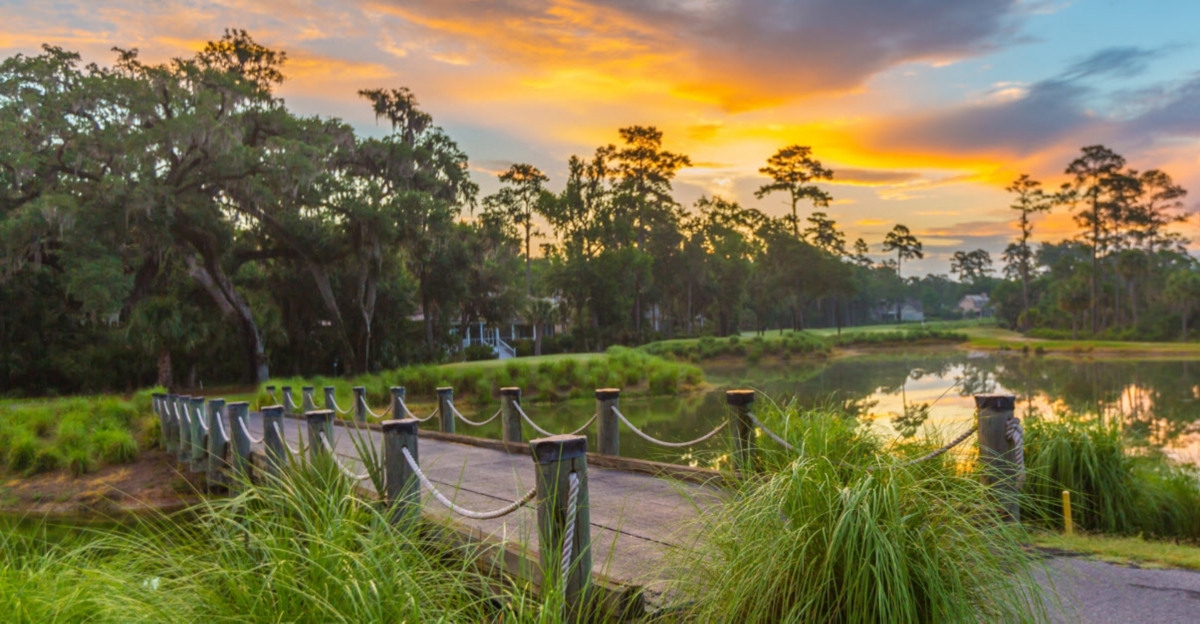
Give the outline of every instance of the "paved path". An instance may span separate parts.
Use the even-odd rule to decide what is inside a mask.
[[[593,548],[594,572],[622,583],[647,587],[647,599],[655,604],[663,554],[673,547],[691,547],[696,541],[697,504],[702,507],[718,501],[716,490],[704,486],[675,482],[647,475],[589,466],[588,472]],[[1062,599],[1048,608],[1055,622],[1118,623],[1200,623],[1200,573],[1181,570],[1154,570],[1120,566],[1079,558],[1057,556],[1046,559],[1046,574],[1041,575],[1042,585]],[[447,497],[464,507],[479,511],[496,509],[518,498],[535,484],[534,463],[530,456],[423,437],[418,440],[421,469]],[[454,515],[422,488],[426,513],[436,514],[527,549],[526,557],[537,560],[536,516],[531,504],[501,519],[478,521]],[[338,426],[334,448],[348,469],[364,473],[349,430]],[[305,422],[284,418],[284,435],[290,445],[299,447],[305,436]],[[251,413],[248,425],[254,437],[263,436],[260,414]],[[374,447],[382,449],[382,433],[368,429]]]
[[[718,500],[716,490],[703,486],[670,481],[653,476],[588,466],[588,479],[594,572],[621,583],[647,587],[648,598],[652,603],[657,585],[651,581],[667,549],[674,547],[691,547],[696,537],[697,504],[703,506]],[[458,505],[476,511],[491,511],[519,498],[535,484],[535,466],[531,456],[421,437],[417,445],[422,470],[443,494]],[[535,509],[531,504],[503,518],[477,521],[453,514],[422,488],[426,512],[452,518],[455,522],[528,548],[528,556],[536,562],[538,550]],[[376,450],[382,451],[382,433],[372,430],[351,430],[336,426],[335,449],[346,468],[357,473],[365,473],[351,436],[369,432]],[[289,444],[298,448],[306,433],[306,423],[285,417],[284,435]],[[259,413],[251,413],[247,425],[255,438],[262,438],[262,421]],[[368,479],[363,486],[373,490]]]
[[[1060,596],[1062,605],[1051,605],[1052,618],[1057,622],[1082,622],[1090,624],[1124,623],[1153,624],[1200,623],[1200,572],[1174,569],[1161,570],[1115,565],[1082,558],[1060,556],[1046,560],[1047,575],[1042,575],[1042,585]]]

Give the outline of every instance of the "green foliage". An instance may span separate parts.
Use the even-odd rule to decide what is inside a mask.
[[[157,444],[159,423],[143,393],[128,401],[112,397],[83,397],[36,402],[0,404],[4,417],[0,430],[0,457],[11,474],[32,474],[66,468],[75,474],[83,474],[100,465],[129,463],[135,460],[140,450]]]
[[[1028,477],[1022,492],[1022,516],[1056,530],[1062,526],[1061,491],[1071,491],[1074,522],[1083,530],[1126,535],[1138,535],[1200,540],[1200,473],[1193,467],[1176,464],[1156,449],[1130,445],[1117,422],[1094,417],[1062,414],[1055,419],[1026,418],[1025,453]]]
[[[964,333],[933,328],[919,327],[911,330],[879,332],[846,332],[839,338],[834,339],[839,346],[862,346],[896,344],[926,344],[964,342],[969,340],[969,336]]]
[[[364,386],[370,405],[390,405],[390,386],[404,386],[409,397],[432,397],[437,387],[453,387],[456,397],[474,397],[478,401],[486,401],[498,395],[499,388],[507,386],[521,387],[527,400],[558,400],[580,390],[588,392],[599,387],[622,387],[626,396],[649,395],[671,395],[703,383],[703,373],[697,366],[656,357],[638,349],[611,347],[604,355],[592,357],[557,356],[550,360],[530,361],[519,358],[502,362],[494,361],[443,366],[412,366],[346,380],[320,377],[276,379],[269,383],[277,387],[276,398],[282,400],[278,388],[287,385],[296,393],[301,386],[311,385],[317,388],[316,398],[320,404],[323,386],[335,386],[338,405],[347,410],[352,403],[352,386]],[[260,406],[275,403],[262,387],[256,395]]]
[[[671,565],[685,574],[674,589],[691,602],[684,619],[707,622],[846,622],[1037,621],[1045,618],[1032,558],[1020,546],[1021,533],[999,519],[984,487],[974,477],[955,474],[950,463],[905,467],[884,465],[873,472],[844,466],[842,462],[862,464],[880,448],[850,421],[832,412],[802,413],[791,405],[768,414],[776,428],[791,420],[805,425],[790,428],[787,437],[807,450],[801,457],[777,458],[763,480],[746,480],[727,504],[708,513],[699,528],[706,537],[705,549],[677,554]]]

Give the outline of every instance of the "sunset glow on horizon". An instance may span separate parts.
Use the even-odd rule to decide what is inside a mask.
[[[366,134],[384,134],[358,89],[408,86],[428,113],[469,153],[474,177],[486,195],[497,187],[495,174],[515,162],[529,162],[547,173],[551,190],[563,187],[567,158],[619,140],[616,129],[637,123],[663,129],[665,148],[692,158],[675,183],[676,197],[688,207],[703,194],[720,195],[778,216],[787,209],[780,195],[755,200],[754,192],[766,179],[757,171],[774,151],[789,144],[809,145],[836,177],[824,186],[835,198],[827,211],[852,240],[862,236],[877,253],[884,234],[896,223],[906,224],[926,243],[927,259],[913,263],[914,272],[945,272],[955,250],[985,248],[996,258],[1015,233],[1005,185],[1026,172],[1053,188],[1064,180],[1063,170],[1082,146],[1102,143],[1123,154],[1133,169],[1163,169],[1192,193],[1185,203],[1195,208],[1200,190],[1200,54],[1192,31],[1200,19],[1200,4],[1180,1],[1022,0],[947,1],[721,0],[634,1],[630,0],[357,0],[334,4],[303,0],[121,2],[6,2],[0,44],[5,55],[36,53],[43,43],[81,52],[86,62],[112,63],[112,47],[137,48],[152,61],[188,55],[229,28],[245,29],[262,44],[289,54],[281,94],[299,114],[342,117]],[[1066,207],[1037,221],[1036,240],[1058,239],[1078,233]],[[1200,221],[1194,216],[1177,231],[1200,242]]]

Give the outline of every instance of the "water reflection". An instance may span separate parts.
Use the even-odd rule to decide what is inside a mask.
[[[621,399],[621,411],[648,434],[667,441],[694,440],[725,420],[724,390],[733,387],[754,387],[774,397],[794,397],[804,406],[839,404],[890,435],[919,435],[926,426],[936,428],[946,440],[967,429],[974,420],[974,393],[1009,392],[1018,396],[1020,416],[1032,410],[1048,416],[1063,412],[1090,413],[1120,420],[1131,434],[1142,436],[1180,458],[1200,464],[1200,363],[1178,360],[1084,360],[951,350],[848,357],[830,361],[751,366],[708,365],[704,371],[714,390],[678,397]],[[722,434],[692,449],[674,450],[653,446],[622,427],[620,444],[622,456],[720,468],[727,461],[728,439]],[[582,399],[553,403],[527,403],[526,412],[548,431],[572,431],[588,420],[596,409],[594,400]],[[499,421],[479,429],[459,425],[461,433],[500,438]],[[465,414],[491,415],[499,405],[461,406]],[[590,448],[595,448],[595,427],[587,432]],[[526,428],[527,438],[537,435]]]

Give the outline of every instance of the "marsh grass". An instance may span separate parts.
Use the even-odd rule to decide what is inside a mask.
[[[566,358],[525,362],[520,359],[453,366],[414,366],[348,379],[322,377],[275,379],[268,384],[278,387],[291,386],[298,402],[301,387],[308,385],[316,387],[316,403],[323,404],[323,386],[335,386],[337,403],[342,409],[353,410],[353,386],[364,386],[369,404],[374,408],[390,404],[390,386],[404,386],[411,401],[434,398],[437,387],[453,387],[457,405],[482,405],[494,402],[500,387],[513,386],[522,388],[524,400],[552,401],[589,395],[595,388],[620,387],[625,389],[625,396],[653,396],[672,395],[704,382],[703,372],[695,365],[667,360],[635,349],[612,347],[603,356],[584,359]],[[255,399],[256,405],[270,405],[273,401],[263,385]],[[277,390],[276,399],[282,399]]]
[[[1022,516],[1048,528],[1061,529],[1062,523],[1061,491],[1071,491],[1074,523],[1083,530],[1122,535],[1139,535],[1200,540],[1200,473],[1193,467],[1175,463],[1158,449],[1132,443],[1123,432],[1119,422],[1088,415],[1060,414],[1056,419],[1026,418],[1025,453],[1028,477],[1022,492]]]
[[[0,605],[7,621],[177,622],[200,621],[374,622],[496,621],[515,622],[545,620],[546,602],[535,602],[517,588],[485,577],[477,569],[475,552],[449,549],[421,532],[400,532],[391,527],[387,509],[363,497],[329,464],[308,461],[278,476],[264,476],[262,482],[231,498],[208,500],[185,514],[140,521],[134,526],[56,531],[46,525],[5,530],[0,535]]]
[[[802,419],[804,425],[786,429],[789,443],[804,449],[803,454],[769,453],[762,479],[747,479],[726,504],[708,509],[697,528],[705,537],[705,545],[692,552],[676,552],[670,561],[679,579],[673,590],[690,606],[678,616],[685,621],[759,622],[841,622],[1038,621],[1046,617],[1033,572],[1036,563],[1021,549],[1022,532],[1002,521],[988,492],[973,475],[961,472],[955,462],[946,459],[905,467],[866,429],[834,412],[804,412],[785,404],[774,414],[764,414],[768,425],[785,417]],[[877,465],[872,472],[855,466]]]
[[[75,475],[89,472],[100,465],[129,463],[135,460],[140,450],[151,447],[158,442],[158,420],[153,414],[150,402],[151,394],[159,390],[155,388],[140,392],[129,399],[114,397],[79,397],[38,401],[13,401],[0,404],[0,470],[11,474],[28,475],[66,468]]]

